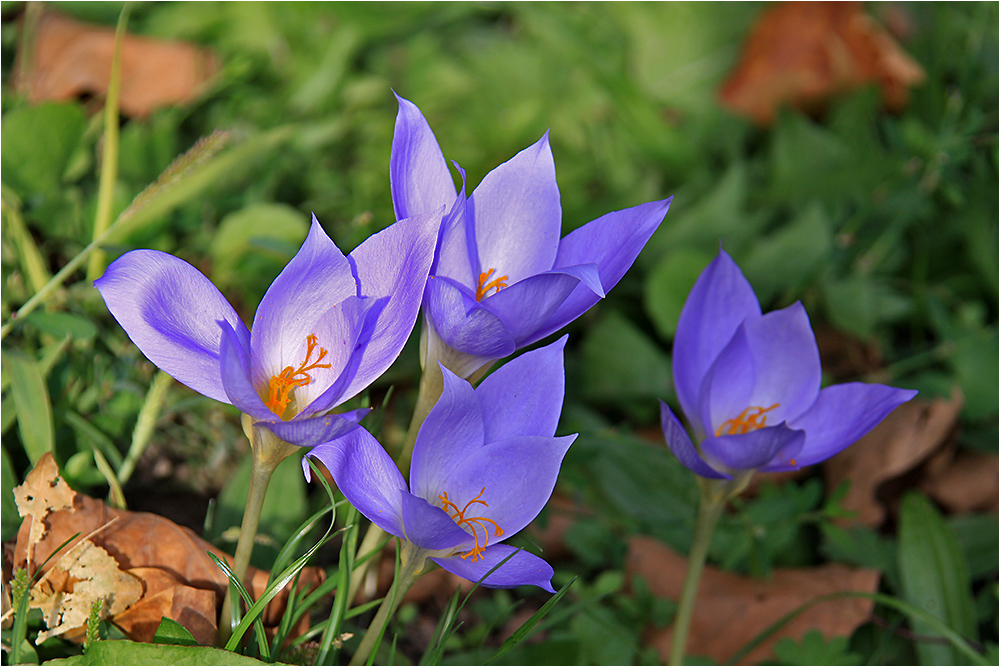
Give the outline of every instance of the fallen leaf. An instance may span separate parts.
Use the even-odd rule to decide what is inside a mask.
[[[1000,457],[994,454],[962,451],[950,458],[946,466],[921,482],[920,488],[951,513],[963,513],[975,511],[988,511],[997,514],[1000,491]]]
[[[91,537],[92,542],[107,552],[124,572],[142,581],[144,593],[136,603],[110,618],[129,638],[138,641],[151,641],[161,619],[166,616],[184,625],[200,643],[215,644],[218,616],[228,580],[206,553],[211,552],[231,563],[233,558],[202,539],[192,531],[154,514],[121,510],[106,506],[102,501],[74,492],[72,503],[75,510],[63,510],[50,513],[47,520],[49,531],[35,544],[30,543],[31,521],[26,518],[19,529],[13,560],[15,567],[24,565],[31,545],[36,562],[42,562],[61,544],[75,534],[81,534],[64,549],[71,549],[84,537],[114,520],[112,524]],[[282,617],[288,589],[277,596],[266,609],[263,619],[266,627],[275,627]],[[51,454],[46,454],[26,477],[24,485],[32,487],[49,478]],[[250,568],[248,589],[253,597],[259,596],[267,586],[269,572]],[[306,567],[299,578],[301,588],[312,589],[325,579],[322,568]],[[308,627],[308,618],[304,617],[298,629],[302,631]],[[44,569],[49,570],[58,559],[57,555]]]
[[[114,29],[76,21],[52,12],[45,12],[38,21],[36,35],[23,41],[34,46],[29,56],[20,53],[17,71],[26,70],[16,81],[18,89],[26,93],[31,102],[74,99],[82,95],[102,96],[107,93],[114,50]],[[125,35],[123,46],[119,105],[123,114],[134,117],[145,117],[157,108],[185,103],[195,99],[218,68],[218,63],[211,51],[188,43]]]
[[[843,508],[856,513],[855,517],[843,520],[844,523],[859,523],[874,527],[879,526],[886,518],[886,508],[877,496],[880,485],[915,468],[944,445],[957,424],[963,404],[962,394],[956,389],[949,399],[922,400],[918,398],[903,404],[860,440],[828,461],[824,467],[827,488],[832,490],[845,480],[850,480],[851,486],[842,501]]]
[[[24,483],[14,489],[14,495],[19,515],[29,523],[28,544],[33,547],[45,534],[45,519],[50,513],[73,508],[73,499],[76,493],[62,480],[57,465],[49,453],[41,457]],[[25,556],[26,566],[31,569],[32,555],[33,549],[28,549]]]
[[[753,579],[706,566],[701,579],[687,644],[687,654],[708,656],[718,664],[728,664],[729,659],[764,630],[786,615],[818,597],[838,592],[859,591],[872,593],[877,590],[880,576],[878,571],[853,568],[840,564],[829,564],[818,567],[805,569],[776,569],[768,580]],[[772,647],[783,637],[800,639],[810,630],[818,630],[827,638],[849,635],[870,617],[874,604],[871,600],[859,598],[839,598],[816,604],[802,612],[744,658],[742,664],[754,664],[772,657]],[[641,574],[655,596],[677,600],[680,596],[686,572],[686,559],[655,539],[639,535],[630,539],[625,573],[630,578]],[[645,636],[646,642],[657,649],[662,659],[667,661],[674,628],[658,629],[650,627]]]
[[[889,34],[865,12],[860,2],[783,2],[774,4],[755,22],[736,68],[720,89],[720,98],[725,106],[764,125],[772,122],[779,108],[785,104],[807,111],[816,111],[830,96],[872,83],[879,85],[885,106],[891,110],[902,108],[908,100],[908,87],[924,81],[925,75],[920,65],[906,54]]]

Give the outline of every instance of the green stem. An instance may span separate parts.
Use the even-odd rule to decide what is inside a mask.
[[[673,637],[669,657],[669,664],[676,666],[683,664],[687,639],[692,619],[697,591],[714,530],[726,503],[726,497],[705,492],[701,497],[692,545],[688,560],[688,568],[675,619]]]
[[[273,435],[270,431],[256,427],[248,416],[243,415],[243,428],[251,442],[252,458],[251,479],[245,511],[234,557],[232,571],[248,590],[250,589],[246,577],[258,528],[264,500],[271,476],[280,462],[296,448]],[[235,624],[233,610],[232,587],[227,586],[227,591],[225,597],[218,627],[220,645],[225,645],[232,633]]]
[[[350,665],[360,665],[365,663],[383,635],[387,623],[401,603],[406,593],[412,586],[422,571],[425,558],[419,555],[415,547],[408,542],[402,544],[401,549],[400,567],[390,589],[383,600],[376,614],[368,628],[357,650],[353,656]]]

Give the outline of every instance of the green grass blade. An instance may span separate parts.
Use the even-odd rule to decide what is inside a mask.
[[[2,362],[5,374],[10,378],[11,392],[18,417],[17,422],[22,444],[32,464],[36,463],[41,456],[47,452],[52,451],[54,434],[51,404],[48,390],[38,363],[20,350],[7,349],[2,351]]]

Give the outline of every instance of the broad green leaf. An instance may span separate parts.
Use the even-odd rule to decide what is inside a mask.
[[[163,617],[155,633],[152,644],[163,644],[189,646],[193,646],[197,645],[197,641],[191,633],[182,625],[176,621],[167,617]]]
[[[85,119],[81,106],[74,104],[58,104],[51,103],[35,106],[24,106],[5,113],[2,120],[2,165],[4,182],[10,184],[23,195],[54,192],[60,185],[70,157],[82,138],[85,127]]]
[[[68,658],[47,661],[41,664],[54,666],[63,665],[254,665],[267,665],[267,663],[229,651],[207,646],[186,646],[142,643],[125,640],[97,641],[90,645],[85,653]]]
[[[710,254],[684,247],[680,247],[675,251],[668,252],[647,277],[644,290],[644,302],[645,310],[656,326],[659,334],[666,339],[673,339],[680,313],[688,294],[697,278],[712,259]]]
[[[813,203],[800,212],[797,217],[770,234],[753,242],[741,266],[761,302],[765,304],[789,290],[797,290],[805,284],[815,269],[830,253],[833,243],[832,226],[826,213],[820,203]]]
[[[978,635],[967,564],[954,534],[929,500],[919,493],[911,492],[904,497],[900,517],[899,542],[899,562],[903,599],[935,616],[966,639],[975,641]],[[962,658],[952,647],[943,643],[917,642],[916,649],[922,665],[959,664]],[[914,633],[932,635],[933,631],[923,621],[911,619]]]
[[[997,413],[1000,396],[998,392],[998,368],[1000,364],[998,353],[998,333],[996,327],[985,328],[956,340],[955,350],[950,360],[958,381],[962,388],[965,401],[964,413],[971,419],[982,419]]]
[[[878,279],[864,276],[853,276],[842,280],[829,280],[823,286],[827,313],[832,323],[839,328],[862,339],[870,337],[878,325],[896,320],[907,313],[911,307],[911,301]]]
[[[47,388],[39,365],[35,360],[19,350],[7,349],[2,354],[4,373],[10,380],[10,388],[18,416],[18,428],[24,449],[33,465],[45,453],[53,449],[53,424],[51,406]]]
[[[818,630],[813,629],[808,631],[798,642],[789,637],[782,638],[774,647],[774,654],[779,660],[779,664],[790,665],[842,665],[846,666],[862,664],[863,659],[861,655],[850,651],[847,637],[833,637],[828,642]]]
[[[83,316],[65,312],[52,312],[36,311],[27,316],[24,321],[31,324],[40,331],[61,339],[69,336],[77,340],[88,340],[94,338],[98,332],[97,326],[89,319]]]
[[[968,563],[969,573],[972,580],[977,580],[997,572],[998,566],[997,554],[1000,549],[1000,529],[995,515],[989,514],[950,516],[948,524],[958,541]]]

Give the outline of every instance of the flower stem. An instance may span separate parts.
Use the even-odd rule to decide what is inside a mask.
[[[673,637],[669,657],[669,664],[676,666],[683,664],[687,639],[692,619],[697,591],[714,530],[726,502],[726,498],[705,492],[701,497],[692,545],[688,560],[688,567],[675,619]]]
[[[406,593],[412,586],[422,572],[425,558],[417,556],[416,550],[410,543],[406,542],[401,545],[400,565],[393,583],[378,609],[350,663],[351,666],[364,664],[383,635],[387,623],[401,603]]]
[[[245,432],[250,440],[252,457],[251,470],[251,477],[246,506],[234,557],[232,571],[248,590],[246,576],[258,528],[264,500],[271,476],[280,462],[297,448],[275,437],[270,431],[259,429],[248,416],[244,414],[242,422]],[[233,611],[232,587],[228,586],[226,592],[218,628],[220,645],[225,645],[232,633],[234,616]]]

